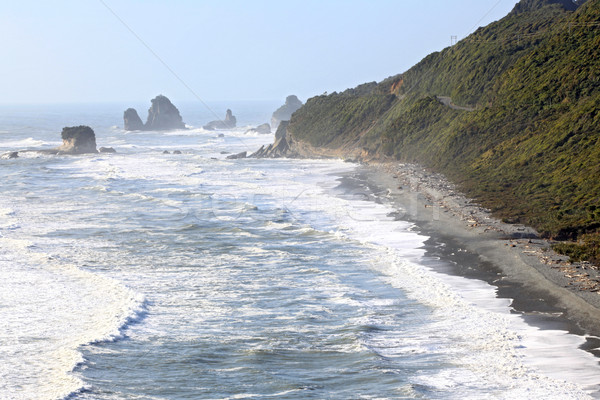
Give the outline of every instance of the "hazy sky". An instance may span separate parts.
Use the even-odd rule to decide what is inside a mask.
[[[328,91],[340,91],[368,81],[377,81],[404,71],[428,54],[449,46],[451,34],[463,38],[474,30],[506,15],[518,0],[360,0],[301,0],[250,0],[244,1],[218,0],[21,0],[4,2],[0,8],[0,33],[2,52],[0,67],[0,103],[87,102],[121,100],[148,100],[161,92],[175,101],[193,100],[196,95],[205,101],[222,100],[278,100],[293,92],[302,99]]]

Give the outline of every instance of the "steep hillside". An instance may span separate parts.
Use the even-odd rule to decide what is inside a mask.
[[[417,162],[446,175],[466,192],[506,220],[525,223],[536,227],[544,236],[563,239],[580,237],[583,233],[598,232],[600,224],[600,0],[591,0],[579,6],[567,0],[523,0],[503,19],[480,29],[454,46],[428,56],[408,71],[378,83],[365,84],[345,92],[311,98],[291,119],[286,137],[293,153],[344,156]]]

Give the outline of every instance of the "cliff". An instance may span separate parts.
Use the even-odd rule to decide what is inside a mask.
[[[393,160],[418,163],[434,171],[443,173],[468,194],[506,221],[523,223],[535,227],[543,236],[561,239],[585,238],[584,234],[597,233],[600,225],[600,0],[590,0],[584,4],[554,0],[522,0],[507,17],[482,28],[453,46],[429,55],[409,70],[378,83],[370,83],[338,93],[313,97],[294,113],[285,132],[286,155],[355,158],[367,160]]]

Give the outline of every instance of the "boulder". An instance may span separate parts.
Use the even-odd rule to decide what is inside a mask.
[[[246,158],[247,156],[247,152],[245,151],[237,154],[230,155],[225,158],[229,159],[237,159]]]
[[[162,130],[185,129],[185,125],[179,112],[179,111],[166,96],[160,95],[151,100],[152,104],[148,111],[148,117],[144,127],[147,130]]]
[[[282,121],[289,121],[293,113],[300,108],[303,104],[295,95],[287,96],[285,103],[273,113],[271,121],[271,125],[272,129],[276,130]]]
[[[175,150],[174,152],[173,150],[173,154],[179,155],[177,154],[181,154],[183,153],[179,150]]]
[[[124,129],[128,131],[144,130],[144,125],[136,110],[132,108],[128,108],[124,113]]]
[[[100,147],[98,150],[99,153],[116,153],[116,150],[114,148],[110,147]]]
[[[206,130],[227,129],[231,129],[236,127],[237,122],[236,117],[232,113],[231,109],[227,109],[225,119],[223,120],[217,120],[211,121],[203,127]]]
[[[61,136],[63,141],[62,145],[56,149],[57,154],[74,154],[97,153],[95,134],[93,130],[88,126],[80,126],[63,128]]]
[[[258,125],[257,127],[253,128],[250,129],[245,132],[246,134],[250,133],[269,134],[271,133],[271,128],[269,124],[267,123],[263,123],[265,124]]]

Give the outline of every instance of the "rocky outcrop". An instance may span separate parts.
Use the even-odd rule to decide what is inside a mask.
[[[285,104],[283,105],[274,112],[272,116],[271,123],[272,129],[277,129],[279,125],[282,121],[289,121],[293,113],[300,108],[303,104],[295,95],[291,95],[286,98]]]
[[[128,108],[124,113],[124,129],[128,131],[133,131],[144,130],[144,125],[136,110],[132,108]]]
[[[100,147],[98,150],[99,153],[116,153],[116,150],[114,148],[110,147]]]
[[[254,128],[252,128],[246,131],[245,134],[259,133],[260,134],[270,134],[271,132],[271,128],[269,124],[268,123],[264,123]]]
[[[225,119],[223,120],[215,120],[210,122],[203,127],[206,130],[227,129],[231,129],[236,127],[237,121],[236,117],[232,113],[231,109],[227,109]]]
[[[269,158],[290,157],[294,157],[295,155],[290,148],[290,138],[287,132],[287,128],[289,124],[289,121],[282,121],[279,125],[275,135],[275,141],[267,147],[263,146],[257,151],[249,156],[253,158]]]
[[[6,153],[0,156],[0,159],[14,159],[19,158],[18,152],[16,151],[12,152]]]
[[[89,126],[85,126],[80,126],[63,128],[61,136],[63,141],[62,145],[56,149],[56,154],[74,154],[97,153],[95,133]]]
[[[136,110],[132,108],[127,109],[124,114],[124,130],[165,130],[186,129],[186,128],[179,111],[166,96],[159,95],[150,101],[152,104],[148,111],[147,122],[143,124]]]
[[[239,159],[246,158],[247,156],[247,152],[245,151],[240,153],[227,156],[226,159]]]

